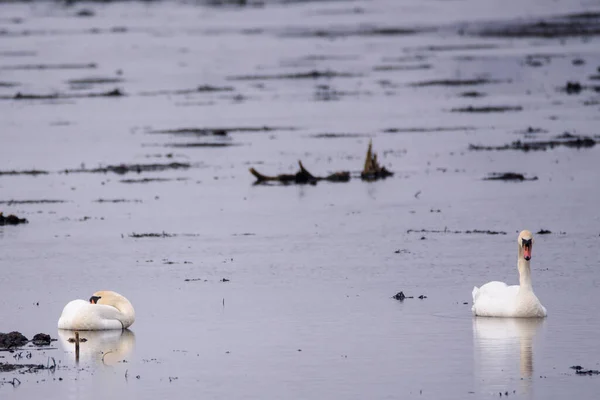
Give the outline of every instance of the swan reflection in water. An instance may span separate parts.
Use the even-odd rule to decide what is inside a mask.
[[[134,349],[135,341],[135,334],[126,328],[125,330],[82,331],[79,331],[80,342],[79,361],[85,363],[105,365],[114,365],[127,359]],[[72,360],[76,362],[75,345],[74,340],[75,336],[75,332],[70,330],[64,330],[58,329],[58,336],[60,345],[64,352],[67,353]]]
[[[517,390],[516,381],[522,382],[520,392],[531,395],[531,380],[534,370],[533,345],[536,335],[544,323],[545,318],[492,318],[479,317],[473,319],[473,328],[475,355],[475,375],[483,389],[492,392],[501,392]]]

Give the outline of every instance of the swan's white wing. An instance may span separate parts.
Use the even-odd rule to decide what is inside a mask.
[[[472,309],[474,315],[481,316],[492,316],[496,317],[509,316],[514,312],[516,297],[519,290],[519,285],[508,286],[503,282],[493,281],[483,285],[480,289],[474,288],[473,293],[473,299],[474,303]]]
[[[58,322],[58,329],[79,330],[98,330],[123,329],[123,325],[120,321],[121,314],[119,310],[111,306],[99,304],[92,304],[83,300],[75,300],[68,303],[63,310]]]

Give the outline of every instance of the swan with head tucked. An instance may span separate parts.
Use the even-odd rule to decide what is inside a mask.
[[[98,291],[92,295],[89,301],[81,300],[74,300],[68,303],[64,308],[58,322],[58,329],[77,330],[100,330],[125,329],[132,325],[135,320],[135,312],[133,307],[127,298],[113,291]]]
[[[532,288],[530,262],[532,255],[532,249],[534,242],[533,236],[530,231],[524,230],[518,235],[518,268],[520,279],[520,285],[515,285],[509,286],[502,282],[495,281],[487,283],[479,288],[474,287],[472,294],[473,296],[473,305],[472,310],[474,315],[478,316],[495,317],[522,317],[526,318],[537,317],[546,317],[547,313],[546,309],[540,302],[534,293]]]

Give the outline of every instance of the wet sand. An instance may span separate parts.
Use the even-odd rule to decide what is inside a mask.
[[[0,351],[0,363],[48,364],[53,357],[58,368],[22,374],[17,371],[0,372],[0,398],[96,399],[118,391],[123,397],[153,398],[201,396],[211,398],[481,398],[505,396],[521,398],[594,398],[600,386],[599,376],[579,376],[571,366],[600,370],[597,306],[600,228],[599,134],[600,7],[590,4],[529,2],[510,5],[486,1],[436,2],[380,1],[266,2],[262,5],[193,5],[174,2],[59,5],[45,2],[0,4],[0,212],[28,220],[27,224],[0,226],[0,332],[51,333],[55,349]],[[520,229],[552,232],[536,235],[532,264],[533,287],[550,315],[543,321],[472,319],[471,289],[493,279],[517,284],[516,237]],[[65,303],[107,288],[125,294],[135,306],[137,319],[130,331],[85,333],[77,366],[69,332],[56,332],[56,322]],[[395,174],[386,180],[255,185],[249,167],[269,175],[297,173],[299,159],[313,175],[323,177],[342,170],[359,177],[370,139],[382,165]],[[401,302],[391,297],[400,291],[410,297]]]

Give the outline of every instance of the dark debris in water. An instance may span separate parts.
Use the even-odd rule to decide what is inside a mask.
[[[227,79],[232,80],[288,80],[311,79],[321,79],[344,78],[350,78],[359,76],[359,75],[350,73],[327,70],[322,71],[316,70],[302,73],[277,74],[271,75],[252,75],[232,76]]]
[[[515,112],[522,111],[524,107],[518,106],[483,106],[479,107],[473,106],[466,107],[460,107],[451,109],[452,112],[471,113],[496,113],[511,112]]]
[[[582,36],[591,36],[600,35],[600,13],[596,12],[583,12],[585,13],[570,14],[540,19],[526,19],[507,22],[491,23],[487,22],[484,27],[477,27],[474,29],[467,28],[466,32],[486,37],[523,38],[562,38]]]
[[[18,171],[16,170],[4,171],[0,171],[0,176],[7,175],[7,176],[26,175],[34,176],[41,175],[45,175],[49,173],[48,171],[31,169],[33,170],[22,170]]]
[[[483,180],[490,180],[513,181],[533,181],[538,180],[538,177],[536,176],[528,178],[524,176],[524,175],[520,173],[510,172],[505,172],[501,173],[493,172],[495,173],[490,173],[488,177],[483,178]]]
[[[574,369],[577,375],[585,375],[589,376],[596,375],[600,375],[600,371],[596,370],[586,369],[579,365],[576,365],[569,368]]]
[[[403,290],[392,296],[392,298],[402,302],[403,301],[406,299],[412,299],[415,297],[413,296],[406,296],[403,292]],[[420,295],[416,298],[418,298],[422,300],[427,298],[427,296],[425,295]]]
[[[72,69],[93,69],[97,68],[97,64],[93,63],[87,63],[85,64],[28,64],[16,65],[0,66],[0,70],[39,70]]]
[[[434,80],[417,82],[410,85],[416,87],[441,86],[472,86],[499,83],[503,82],[499,80],[494,80],[483,78],[476,78],[474,79],[448,79]]]
[[[33,336],[32,343],[37,346],[46,346],[51,344],[52,340],[50,334],[39,333]]]
[[[124,179],[120,180],[121,183],[132,184],[137,184],[139,183],[143,184],[157,182],[162,182],[181,181],[185,181],[189,179],[187,178],[182,177],[178,178],[151,178],[129,179]]]
[[[438,233],[461,234],[477,234],[498,235],[506,235],[507,233],[503,231],[483,230],[468,230],[464,231],[456,230],[450,230],[446,228],[443,230],[436,230],[420,229],[422,230],[411,229],[407,230],[407,233]]]
[[[241,145],[237,143],[223,142],[189,142],[187,143],[171,143],[165,144],[165,147],[178,148],[223,148],[228,147],[239,146]]]
[[[0,96],[0,100],[58,100],[73,99],[84,98],[115,97],[122,97],[126,94],[119,89],[115,89],[108,91],[104,92],[82,93],[69,93],[67,94],[63,93],[41,94],[30,94],[18,92],[13,96]]]
[[[477,128],[470,126],[465,126],[447,127],[441,126],[439,127],[417,127],[395,128],[389,128],[382,131],[385,133],[421,133],[444,132],[467,131],[472,131]]]
[[[393,176],[393,172],[389,171],[385,167],[380,165],[377,158],[377,154],[372,151],[372,143],[370,140],[369,144],[363,169],[361,173],[361,179],[368,181],[372,181],[380,179],[384,179],[388,177]]]
[[[9,215],[5,217],[1,211],[0,213],[0,226],[9,225],[16,225],[21,224],[28,223],[28,220],[24,218],[20,218],[12,214],[9,214]]]
[[[310,137],[323,139],[344,138],[356,138],[369,136],[365,134],[347,133],[321,133],[319,134],[310,135],[312,136]]]
[[[178,236],[174,234],[170,234],[163,231],[162,233],[133,233],[129,234],[129,237],[136,238],[167,238],[176,236]]]
[[[37,204],[52,204],[63,203],[67,202],[64,200],[55,200],[45,199],[42,199],[38,200],[0,200],[0,204],[5,204],[9,206],[20,204],[20,205]]]
[[[540,235],[550,234],[553,233],[549,230],[543,229],[541,229],[536,233]]]
[[[412,35],[426,31],[429,29],[423,29],[399,27],[358,26],[352,25],[347,27],[317,28],[319,29],[294,29],[284,32],[282,36],[286,37],[303,38],[308,38],[312,37],[329,39],[332,38],[337,38],[357,36],[403,36]]]
[[[96,200],[93,201],[96,203],[142,203],[142,200],[136,199],[106,199],[100,198]]]
[[[171,162],[173,163],[161,164],[157,163],[149,164],[124,164],[112,165],[91,169],[81,168],[83,169],[67,169],[62,172],[67,173],[106,173],[110,172],[122,175],[132,172],[133,173],[152,172],[169,170],[186,169],[190,168],[191,164],[187,163]]]
[[[284,184],[315,184],[320,181],[339,182],[346,182],[350,180],[350,173],[346,171],[338,172],[329,175],[325,177],[320,177],[312,175],[309,171],[304,168],[301,161],[298,161],[299,167],[300,168],[298,172],[294,174],[282,174],[274,176],[269,176],[259,173],[256,169],[252,168],[249,169],[250,173],[256,178],[255,184],[262,184],[272,182],[278,182]]]
[[[506,145],[498,146],[469,145],[469,150],[482,151],[518,150],[525,151],[536,151],[552,149],[556,147],[563,146],[577,149],[594,147],[598,141],[588,136],[583,136],[575,135],[565,132],[564,134],[556,136],[554,140],[538,141],[523,141],[519,140]]]

